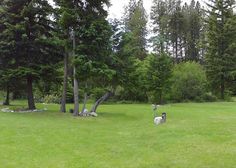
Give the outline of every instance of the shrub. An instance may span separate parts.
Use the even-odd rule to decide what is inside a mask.
[[[172,73],[172,62],[170,56],[164,53],[163,54],[151,56],[147,73],[147,84],[149,92],[149,101],[162,104],[164,102],[165,98],[169,91],[171,82],[170,81]]]
[[[46,103],[51,104],[49,103],[54,103],[59,104],[60,102],[60,97],[57,95],[47,95],[43,98],[43,102]]]
[[[175,66],[174,69],[172,78],[172,82],[171,95],[172,99],[179,102],[182,101],[189,101],[187,100],[194,101],[199,101],[205,95],[207,83],[205,71],[201,65],[195,62],[187,62],[185,63],[181,63]]]
[[[95,87],[92,91],[92,97],[96,100],[103,96],[106,91],[104,90],[106,89],[96,87],[96,89]]]
[[[35,103],[43,103],[44,99],[42,98],[44,97],[41,91],[37,88],[37,89],[34,90],[34,99]]]
[[[212,102],[217,101],[217,96],[213,95],[212,92],[209,92],[205,93],[205,94],[203,98],[205,101]]]

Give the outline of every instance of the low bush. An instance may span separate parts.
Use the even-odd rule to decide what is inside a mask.
[[[171,99],[172,99],[178,102],[185,101],[202,101],[202,97],[203,98],[206,91],[207,81],[205,72],[202,66],[199,64],[195,62],[187,62],[185,63],[181,63],[175,66],[174,68],[173,75],[171,81],[172,81],[171,94]]]
[[[217,101],[217,96],[213,95],[212,92],[206,92],[203,97],[204,100],[208,102],[212,102]]]
[[[43,98],[43,102],[48,104],[52,103],[59,104],[61,99],[58,95],[47,95]]]

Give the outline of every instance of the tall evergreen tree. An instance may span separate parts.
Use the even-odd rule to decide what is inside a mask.
[[[115,66],[117,72],[116,76],[119,78],[118,82],[122,90],[118,98],[125,100],[130,100],[141,101],[146,100],[145,92],[139,92],[140,88],[142,87],[138,81],[138,74],[136,70],[140,63],[140,61],[143,61],[147,55],[146,46],[146,36],[147,32],[146,30],[147,18],[145,10],[143,6],[143,1],[141,0],[136,2],[135,0],[130,0],[123,19],[124,23],[124,31],[121,30],[118,34],[119,41],[116,50],[117,50],[115,54],[117,61],[118,66]]]
[[[177,63],[184,58],[181,58],[181,51],[182,49],[180,48],[181,44],[181,41],[183,33],[182,31],[184,28],[184,19],[182,11],[182,7],[181,5],[182,1],[180,0],[178,0],[174,2],[171,10],[173,10],[170,15],[169,26],[170,37],[170,41],[172,45],[172,47],[173,57],[175,58],[175,62]]]
[[[76,30],[78,26],[80,26],[79,22],[81,14],[85,2],[82,2],[78,0],[74,1],[70,0],[55,0],[56,3],[59,7],[59,14],[58,19],[59,23],[59,27],[61,30],[62,34],[61,38],[63,43],[64,43],[64,50],[63,48],[64,56],[64,73],[63,90],[61,104],[61,112],[66,112],[66,101],[67,83],[68,63],[69,55],[72,55],[75,60],[76,54],[75,54],[77,38],[76,37]],[[74,65],[73,70],[73,76],[74,104],[74,116],[77,116],[79,113],[78,91],[78,79],[76,75],[76,69]]]
[[[184,30],[183,35],[183,46],[184,50],[185,60],[196,61],[200,61],[202,56],[201,51],[203,46],[200,45],[202,38],[204,34],[205,33],[203,28],[204,28],[203,20],[204,16],[203,15],[204,13],[200,4],[198,1],[192,0],[189,6],[187,3],[186,3],[183,8],[183,12],[185,24],[183,30]]]
[[[172,74],[172,62],[170,57],[164,53],[163,53],[159,55],[153,55],[150,60],[147,76],[148,82],[148,88],[150,92],[154,95],[154,103],[158,103],[162,104],[166,93],[168,93],[168,89],[170,89],[170,78]]]
[[[232,46],[234,46],[235,40],[234,36],[229,36],[230,33],[232,35],[233,29],[228,27],[228,24],[234,16],[233,11],[233,7],[236,1],[230,0],[211,0],[208,5],[209,9],[208,14],[209,12],[208,25],[208,32],[207,36],[208,40],[208,45],[206,57],[206,61],[207,75],[213,89],[215,93],[220,93],[221,100],[225,98],[226,86],[227,81],[230,80],[230,75],[235,69],[235,53],[232,53]]]
[[[5,26],[3,30],[4,32],[8,31],[12,36],[10,44],[14,45],[11,50],[16,54],[12,58],[17,68],[16,75],[25,79],[27,84],[28,105],[29,109],[35,109],[35,106],[33,92],[33,81],[40,76],[40,71],[47,65],[53,66],[60,58],[57,52],[56,47],[53,42],[53,23],[50,17],[53,12],[52,8],[46,0],[21,0],[23,1],[5,0],[5,13],[6,19]]]
[[[152,39],[154,50],[158,53],[163,53],[163,51],[171,54],[171,56],[175,58],[175,62],[179,62],[185,60],[192,60],[199,61],[200,57],[200,50],[203,51],[200,47],[200,41],[204,34],[203,30],[203,11],[198,1],[192,0],[190,4],[185,3],[183,6],[181,0],[153,0],[153,4],[151,14],[151,18],[153,25],[153,30],[154,36]]]
[[[10,75],[9,71],[11,67],[11,63],[13,54],[14,54],[11,49],[13,45],[11,45],[12,43],[11,44],[12,33],[6,29],[7,26],[5,25],[7,21],[6,10],[6,5],[4,1],[1,1],[0,4],[0,78],[1,82],[0,82],[2,91],[3,90],[6,91],[6,98],[4,103],[2,104],[9,105],[9,101],[10,83]]]
[[[154,0],[153,3],[153,5],[151,11],[151,16],[153,27],[154,38],[151,40],[153,40],[153,44],[154,50],[155,51],[159,53],[168,52],[169,48],[168,43],[169,33],[168,29],[169,17],[168,13],[167,4],[165,1],[161,0]]]
[[[76,72],[78,79],[83,82],[86,88],[84,90],[88,93],[88,88],[99,87],[106,87],[109,85],[109,81],[112,79],[114,72],[110,66],[113,59],[111,56],[111,46],[110,41],[112,33],[111,27],[106,19],[107,15],[107,11],[104,9],[103,5],[109,5],[108,0],[98,0],[96,1],[92,0],[88,0],[86,5],[84,5],[84,10],[80,18],[80,27],[76,29],[78,37],[78,43],[76,49],[76,53],[77,57],[74,62],[78,71]],[[108,92],[105,93],[105,95],[96,100],[90,112],[96,112],[97,107],[112,94],[109,93],[111,92],[108,88]],[[86,100],[87,93],[85,93],[85,97],[84,100]]]
[[[74,112],[75,117],[79,114],[78,93],[78,81],[83,82],[89,78],[94,78],[92,77],[97,76],[91,72],[97,71],[95,69],[99,67],[100,63],[102,63],[106,58],[107,53],[109,49],[108,44],[110,37],[110,28],[107,21],[105,19],[107,15],[107,11],[105,10],[103,5],[105,4],[109,5],[108,0],[89,0],[83,1],[75,0],[77,1],[67,0],[54,0],[59,7],[59,23],[63,33],[64,30],[64,35],[60,38],[64,39],[65,46],[64,51],[65,55],[64,62],[64,80],[63,93],[61,107],[61,111],[65,113],[67,75],[68,63],[68,55],[72,54],[74,56],[73,60],[74,72],[74,105],[75,103]]]
[[[136,0],[129,0],[129,2],[127,6],[125,6],[123,17],[122,19],[124,24],[125,28],[126,31],[130,30],[130,26],[129,23],[132,18],[135,11],[137,5]]]
[[[226,66],[228,67],[228,78],[226,82],[227,88],[231,91],[233,95],[236,95],[236,15],[234,14],[226,23],[224,31],[225,31],[225,37],[227,40],[227,46],[225,57],[226,57],[228,61]]]
[[[133,47],[135,48],[134,54],[136,57],[137,58],[141,60],[145,58],[146,56],[146,39],[147,31],[146,27],[147,23],[147,17],[145,9],[143,5],[143,0],[140,0],[137,2],[133,0],[131,0],[129,3],[127,14],[124,17],[126,32],[130,32],[131,33],[133,37],[131,42]]]

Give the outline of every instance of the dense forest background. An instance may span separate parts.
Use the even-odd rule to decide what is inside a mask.
[[[47,0],[1,0],[0,5],[0,89],[4,97],[4,104],[9,104],[11,99],[28,99],[28,109],[36,109],[35,102],[60,103],[62,112],[66,112],[66,103],[75,103],[74,115],[78,115],[80,111],[84,110],[88,101],[95,101],[91,111],[96,111],[98,105],[110,97],[110,101],[119,102],[146,102],[161,103],[191,101],[215,101],[219,99],[227,100],[236,95],[236,29],[235,0],[209,0],[205,8],[197,1],[193,0],[188,3],[184,3],[180,0],[153,0],[153,5],[151,11],[151,32],[146,31],[148,21],[147,14],[143,6],[143,0],[130,0],[125,9],[123,19],[108,20],[105,5],[109,6],[109,0],[54,0],[54,5],[50,5]],[[83,103],[82,110],[79,110],[79,102]]]

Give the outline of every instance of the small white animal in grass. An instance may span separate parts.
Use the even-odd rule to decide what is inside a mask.
[[[157,108],[161,106],[160,105],[152,104],[153,109],[154,113],[154,124],[158,125],[165,122],[166,120],[166,113],[162,113],[162,115],[160,118],[157,114]]]
[[[159,125],[161,122],[162,124],[162,117],[155,117],[154,120],[154,124]]]

